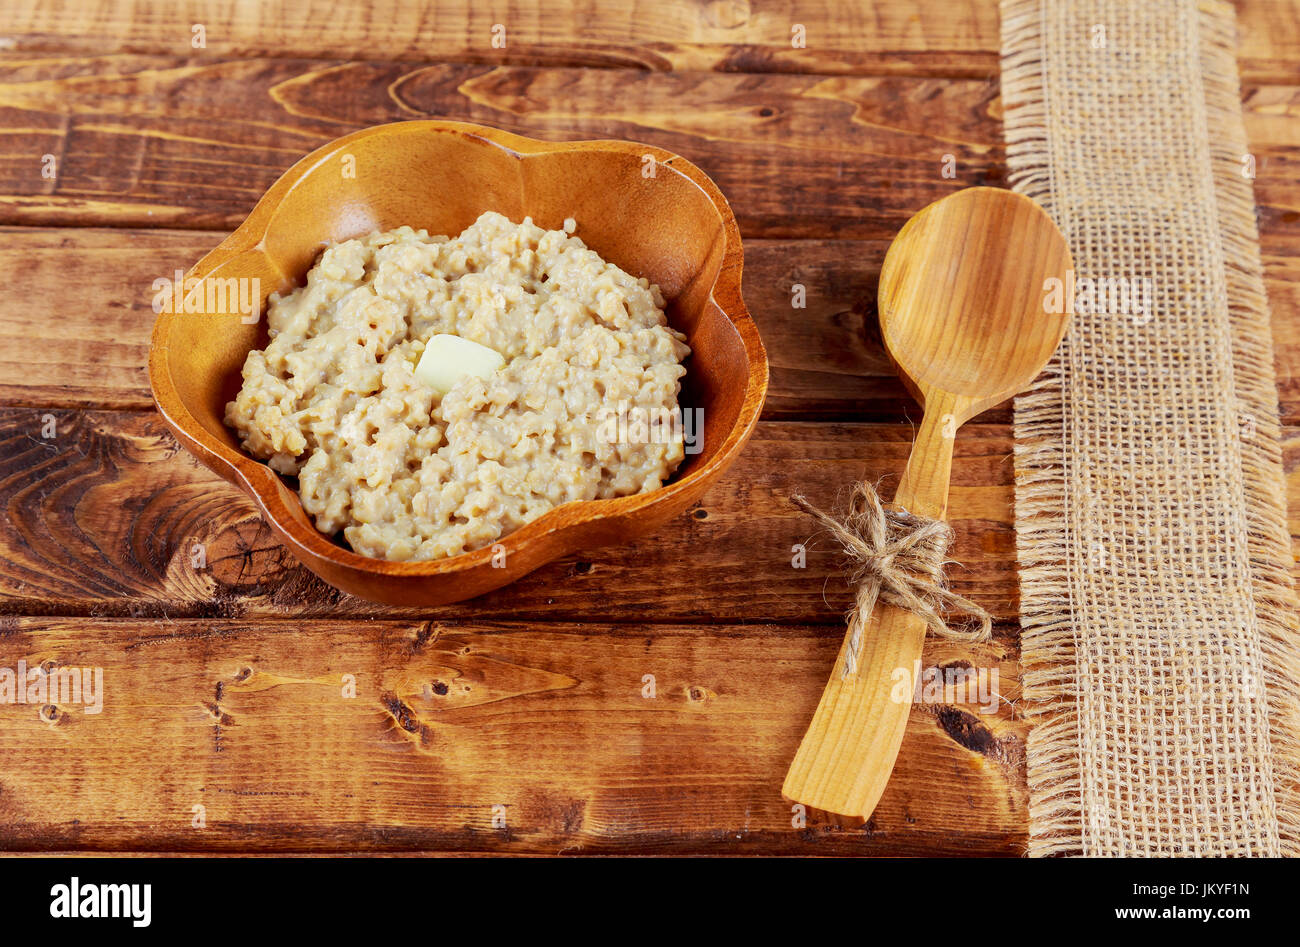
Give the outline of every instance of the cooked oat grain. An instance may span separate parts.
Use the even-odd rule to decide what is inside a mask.
[[[612,443],[599,419],[601,407],[622,405],[657,416],[675,411],[688,349],[683,336],[667,326],[660,289],[604,261],[575,236],[571,219],[563,231],[549,231],[488,212],[454,240],[405,227],[331,245],[308,274],[306,285],[271,301],[268,318],[271,342],[246,357],[242,389],[226,409],[226,419],[249,452],[283,474],[297,475],[303,505],[324,534],[339,532],[359,554],[394,560],[433,559],[484,547],[564,502],[629,495],[659,488],[684,458],[680,432],[645,443]],[[454,334],[495,349],[507,364],[486,381],[466,375],[441,400],[412,374],[427,340],[438,333]]]

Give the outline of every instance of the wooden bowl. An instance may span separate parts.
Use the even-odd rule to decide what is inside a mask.
[[[186,275],[206,281],[181,312],[163,311],[155,324],[148,368],[158,409],[180,442],[210,468],[252,497],[281,541],[314,573],[343,590],[381,603],[436,606],[497,589],[560,556],[584,548],[630,540],[657,527],[694,504],[736,458],[756,425],[766,393],[768,370],[763,344],[741,297],[742,246],[734,216],[715,184],[687,160],[654,147],[622,141],[543,142],[472,124],[413,120],[369,128],[336,140],[299,161],[271,187],[241,226]],[[259,280],[261,312],[270,293],[300,285],[326,243],[404,225],[454,237],[486,210],[496,210],[518,223],[526,215],[545,228],[558,230],[567,216],[577,218],[581,239],[609,262],[661,286],[670,323],[688,336],[691,349],[681,400],[683,409],[703,408],[702,451],[688,456],[670,483],[648,494],[564,504],[500,540],[495,557],[491,547],[435,561],[391,562],[359,555],[316,529],[292,488],[265,464],[244,453],[223,421],[224,407],[239,389],[246,353],[268,343],[265,319],[250,320],[213,288],[238,289],[229,279]]]

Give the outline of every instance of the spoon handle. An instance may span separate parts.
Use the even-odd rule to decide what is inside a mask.
[[[844,671],[851,635],[847,635],[817,709],[790,768],[782,790],[786,798],[823,811],[865,819],[871,815],[888,781],[906,728],[926,631],[925,621],[913,613],[878,601],[871,616],[861,616],[860,653],[854,673]],[[916,514],[932,518],[945,518],[955,430],[962,417],[954,401],[946,399],[928,405],[893,503]]]

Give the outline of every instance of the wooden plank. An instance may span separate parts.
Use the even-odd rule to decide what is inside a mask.
[[[997,69],[998,17],[996,3],[963,4],[885,0],[853,3],[783,0],[758,4],[704,0],[604,0],[561,5],[538,0],[467,4],[417,2],[379,5],[333,0],[283,0],[271,8],[199,2],[142,2],[131,0],[97,4],[92,14],[75,0],[23,0],[5,5],[0,27],[15,51],[92,54],[107,48],[130,52],[200,57],[289,56],[355,60],[438,60],[664,70],[838,73],[907,73],[943,75],[989,75]],[[194,49],[193,24],[205,25],[205,49]],[[803,26],[803,48],[796,46],[796,23]]]
[[[993,715],[971,701],[917,704],[888,791],[867,825],[835,825],[814,812],[804,827],[779,792],[784,771],[815,704],[838,645],[838,629],[767,625],[675,626],[366,622],[118,621],[21,618],[0,623],[0,667],[102,668],[102,712],[88,714],[85,701],[0,703],[0,848],[7,850],[271,851],[440,850],[570,853],[1017,854],[1023,850],[1026,803],[1023,764],[1025,725],[1014,704],[1020,693],[1012,644],[1003,639],[974,649],[932,641],[923,665],[997,671]],[[343,697],[344,674],[355,679],[355,698]],[[655,697],[646,698],[645,675],[654,675]],[[195,806],[203,806],[204,828],[194,828]]]
[[[281,172],[310,150],[347,132],[382,122],[427,117],[473,121],[548,139],[613,137],[640,140],[683,154],[706,170],[729,197],[746,237],[889,239],[916,209],[963,186],[1003,182],[1005,175],[997,81],[639,72],[635,71],[303,60],[200,61],[143,56],[105,56],[78,59],[0,60],[0,140],[11,159],[0,166],[0,223],[233,229]],[[1257,190],[1264,226],[1287,221],[1300,205],[1300,135],[1293,117],[1300,108],[1300,87],[1266,86],[1245,89],[1245,120],[1256,158]],[[41,175],[45,155],[53,156],[56,178]]]
[[[777,621],[839,624],[850,601],[834,550],[787,498],[796,489],[827,508],[845,501],[856,477],[897,479],[910,448],[911,426],[764,423],[735,468],[701,505],[635,545],[597,549],[552,563],[508,588],[467,603],[435,609],[394,609],[345,596],[311,576],[274,539],[250,501],[181,451],[155,413],[0,410],[0,500],[10,524],[0,535],[0,613],[177,617],[348,616],[610,620],[613,614],[631,621]],[[1017,613],[1011,520],[1011,444],[1006,426],[964,427],[958,446],[951,514],[958,533],[953,554],[964,566],[953,574],[953,586],[1005,619]],[[795,544],[807,546],[806,568],[794,567]],[[195,569],[194,543],[203,544],[205,566]]]
[[[1000,125],[989,115],[997,90],[994,82],[658,73],[623,70],[502,68],[479,65],[283,60],[204,61],[140,56],[107,56],[82,59],[0,61],[0,138],[7,154],[30,157],[0,165],[0,223],[234,228],[277,176],[308,151],[349,131],[387,121],[433,117],[479,122],[542,138],[623,138],[643,141],[685,154],[711,174],[729,197],[747,235],[886,238],[918,207],[961,186],[999,179]],[[57,180],[41,177],[42,155],[57,160]],[[942,175],[945,154],[954,159],[954,178]]]
[[[153,410],[147,371],[149,341],[154,319],[152,282],[161,276],[172,280],[176,269],[184,270],[221,241],[223,235],[208,232],[6,228],[0,231],[0,267],[7,268],[23,291],[0,300],[0,403],[49,408],[76,406]]]
[[[220,241],[222,233],[159,230],[0,228],[0,267],[22,291],[0,300],[0,403],[39,408],[83,407],[152,410],[146,370],[154,280],[185,269]],[[764,416],[769,419],[896,421],[914,410],[881,348],[876,321],[876,284],[887,241],[788,241],[750,240],[746,242],[745,296],[768,349],[773,374]],[[1300,309],[1300,232],[1280,225],[1264,233],[1266,285],[1272,306],[1280,402],[1286,423],[1300,422],[1300,324],[1294,316]],[[985,423],[1008,423],[1011,411],[1007,405],[983,416]],[[792,306],[794,285],[805,287],[805,309]]]
[[[634,545],[596,549],[556,561],[506,589],[442,609],[403,609],[377,605],[339,593],[304,570],[275,540],[249,500],[199,465],[175,444],[156,414],[8,409],[0,411],[0,497],[9,525],[0,535],[0,613],[152,617],[225,617],[348,616],[609,621],[614,613],[633,621],[772,621],[838,624],[851,601],[833,548],[787,500],[797,490],[827,509],[844,502],[855,478],[886,478],[886,491],[904,466],[912,430],[908,424],[852,425],[764,422],[736,466],[696,509]],[[957,531],[951,585],[1009,623],[1017,616],[1010,431],[1006,426],[976,424],[964,428],[958,441],[950,515]],[[1300,430],[1288,428],[1284,451],[1293,505],[1300,504]],[[808,549],[805,569],[792,566],[797,543]],[[1300,537],[1300,510],[1292,509],[1292,535]],[[202,545],[204,565],[196,569],[195,543]]]
[[[412,2],[379,5],[356,0],[282,0],[272,6],[240,6],[191,0],[117,0],[88,7],[77,0],[11,0],[0,12],[0,33],[12,51],[93,54],[109,48],[125,52],[194,56],[290,56],[347,59],[440,60],[650,69],[847,74],[902,74],[973,78],[995,74],[999,63],[999,10],[996,2],[954,4],[949,0],[778,0],[755,5],[745,0],[610,0],[559,5],[533,0],[467,4]],[[1295,61],[1300,60],[1300,5],[1294,0],[1252,0],[1237,4],[1241,74],[1252,81],[1295,81]],[[204,25],[204,48],[195,48],[194,23]],[[494,44],[494,26],[504,27],[504,48]],[[803,26],[804,47],[795,44],[795,24]]]
[[[275,540],[249,500],[195,462],[175,444],[156,415],[140,412],[0,410],[0,496],[10,527],[0,534],[0,613],[152,617],[399,617],[609,621],[614,613],[633,621],[767,621],[839,624],[850,602],[834,549],[787,500],[797,490],[821,506],[835,508],[856,478],[895,480],[904,465],[912,431],[907,424],[853,425],[765,422],[734,469],[695,510],[634,545],[596,549],[559,560],[504,590],[442,609],[403,609],[377,605],[341,594],[305,571]],[[957,534],[951,584],[1005,621],[1014,622],[1018,605],[1012,514],[1011,440],[1007,426],[978,424],[964,428],[957,445],[951,515]],[[1300,433],[1290,427],[1284,447],[1293,502],[1300,502]],[[797,543],[807,547],[806,568],[792,566]],[[1292,511],[1292,534],[1300,536],[1300,512]],[[203,567],[196,568],[195,543],[202,545]]]
[[[224,236],[214,232],[9,228],[0,230],[0,266],[23,291],[0,300],[0,401],[8,405],[47,408],[83,407],[153,410],[146,367],[152,322],[153,281],[186,269]],[[875,284],[886,245],[883,241],[757,241],[746,244],[745,297],[767,344],[773,367],[766,417],[873,420],[900,418],[912,406],[883,354],[875,325]],[[804,286],[804,308],[794,308],[792,286]]]

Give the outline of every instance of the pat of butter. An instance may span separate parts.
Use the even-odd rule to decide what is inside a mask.
[[[495,350],[459,336],[448,334],[437,334],[429,339],[414,371],[415,377],[426,386],[443,396],[462,378],[469,375],[486,380],[506,363],[504,357]]]

